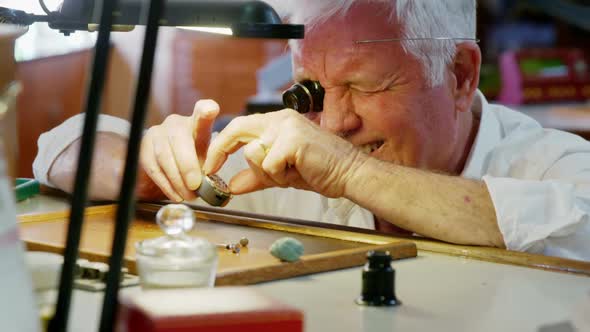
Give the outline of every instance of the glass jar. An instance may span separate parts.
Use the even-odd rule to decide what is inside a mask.
[[[157,223],[166,235],[153,239],[144,240],[136,243],[136,262],[141,284],[144,289],[179,288],[213,287],[218,259],[217,248],[204,238],[193,237],[187,234],[194,226],[195,218],[192,210],[183,204],[170,204],[161,208],[156,215]]]

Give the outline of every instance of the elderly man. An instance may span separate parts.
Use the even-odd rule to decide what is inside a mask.
[[[295,79],[316,81],[324,87],[323,111],[304,116],[290,109],[236,118],[209,143],[211,126],[220,109],[213,100],[197,101],[192,117],[171,115],[163,123],[148,130],[142,142],[139,197],[150,198],[163,194],[174,201],[192,200],[204,174],[218,173],[230,180],[230,188],[236,195],[229,208],[370,228],[392,225],[426,236],[454,243],[492,246],[586,260],[590,258],[590,144],[579,137],[566,133],[542,128],[533,120],[503,107],[490,105],[477,89],[481,58],[480,50],[475,42],[475,0],[430,1],[426,0],[340,1],[298,1],[289,12],[292,23],[306,23],[306,39],[292,42]],[[40,151],[34,167],[37,177],[49,184],[68,191],[72,188],[81,119],[77,116],[40,138]],[[125,123],[113,118],[103,118],[90,195],[96,198],[114,198],[117,194],[125,143]]]

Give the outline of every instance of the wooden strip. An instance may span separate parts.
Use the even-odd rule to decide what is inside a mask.
[[[215,208],[196,206],[192,205],[198,218],[224,223],[244,225],[280,231],[339,239],[356,242],[379,245],[394,241],[405,241],[409,240],[415,243],[418,250],[503,264],[507,264],[545,270],[590,276],[590,262],[581,261],[521,252],[510,251],[496,248],[460,245],[451,244],[423,238],[391,236],[381,234],[374,231],[344,226],[312,222],[288,218],[275,218],[279,221],[274,221],[275,216],[266,216]],[[20,222],[51,220],[60,214],[44,214],[19,216]],[[93,214],[109,213],[114,214],[116,204],[103,207],[95,207],[89,208],[89,212]],[[139,212],[156,213],[162,204],[138,204]],[[62,217],[68,215],[61,213]]]
[[[415,242],[419,250],[503,264],[513,265],[545,270],[590,276],[590,262],[569,259],[488,247],[472,246],[452,244],[439,241],[412,236],[389,236],[372,230],[300,220],[291,218],[278,217],[254,214],[240,211],[234,211],[195,205],[189,205],[194,209],[197,216],[204,219],[211,219],[229,223],[246,224],[258,227],[281,230],[291,229],[293,232],[306,231],[327,237],[332,236],[338,237],[343,235],[347,240],[377,244],[383,244],[389,242],[393,239],[398,240],[409,240]],[[161,205],[153,204],[147,204],[141,207],[150,210],[157,209]],[[306,230],[307,226],[311,230]]]
[[[41,222],[52,221],[63,219],[68,219],[70,214],[70,210],[64,210],[66,211],[61,211],[45,213],[27,214],[23,214],[16,216],[19,223]],[[99,215],[114,216],[116,209],[116,205],[106,205],[102,206],[98,206],[88,207],[85,210],[85,216],[92,216]]]
[[[64,247],[60,246],[50,243],[46,243],[34,241],[25,241],[25,244],[28,251],[40,251],[54,253],[62,255],[64,254]],[[108,263],[109,256],[100,253],[87,251],[79,251],[79,258],[83,258],[95,262],[99,262]],[[126,262],[125,266],[127,267],[131,266],[133,268],[129,270],[133,274],[137,274],[134,260],[126,256],[124,260]]]
[[[389,243],[393,241],[407,241],[408,239],[384,235],[373,231],[367,232],[360,232],[366,229],[316,222],[304,221],[295,219],[281,218],[275,220],[274,216],[264,216],[237,211],[233,211],[227,210],[228,213],[223,213],[219,211],[214,211],[219,209],[208,208],[202,210],[200,206],[194,205],[188,205],[195,210],[195,216],[199,219],[230,224],[240,225],[272,230],[322,237],[355,242],[379,245]],[[147,212],[154,215],[162,205],[150,204],[139,204],[138,208],[140,212]]]
[[[496,248],[472,246],[458,245],[439,242],[432,240],[423,240],[413,239],[419,250],[424,251],[474,259],[496,263],[513,265],[545,270],[590,276],[590,262],[569,259],[522,252],[512,251]]]
[[[215,286],[229,286],[246,285],[312,274],[364,265],[366,261],[367,252],[374,250],[387,250],[394,260],[417,257],[417,248],[412,242],[396,242],[383,245],[372,245],[354,249],[342,250],[320,254],[302,256],[300,260],[295,262],[282,262],[277,259],[274,263],[250,267],[240,267],[218,271],[216,277]],[[43,251],[63,254],[63,248],[49,244],[33,243],[27,243],[27,250]],[[98,262],[108,263],[108,256],[84,251],[80,253],[80,258]],[[124,257],[125,265],[131,274],[138,274],[136,260],[131,257]]]
[[[303,231],[301,226],[292,227],[301,231],[295,235],[281,225],[281,230],[217,221],[201,222],[196,228],[194,235],[206,238],[213,242],[218,242],[228,239],[237,239],[244,234],[252,241],[238,256],[226,250],[219,249],[218,277],[220,285],[242,285],[361,265],[366,261],[366,252],[382,248],[389,250],[394,258],[398,259],[416,256],[417,250],[414,243],[407,241],[402,242],[391,238],[385,238],[387,244],[379,246],[364,241],[360,237],[357,242],[343,240],[332,234],[328,237],[312,235],[310,231]],[[115,205],[89,211],[90,215],[86,215],[80,245],[80,257],[101,262],[107,262],[113,229]],[[28,216],[25,220],[34,221],[20,223],[21,238],[27,243],[28,249],[62,253],[65,240],[65,231],[67,227],[67,214],[62,213],[40,218]],[[153,215],[146,218],[136,218],[131,225],[126,251],[125,266],[133,273],[137,273],[134,244],[143,240],[164,235],[153,221]],[[284,263],[275,258],[269,253],[268,248],[273,241],[283,236],[295,236],[305,245],[306,254],[301,258],[305,265],[297,268],[301,263]],[[346,238],[346,232],[338,231]],[[372,236],[362,235],[368,239]],[[56,216],[60,218],[48,220]]]
[[[371,250],[388,250],[394,259],[398,259],[417,256],[416,247],[411,243],[407,242],[405,243],[391,243],[383,245],[372,246],[313,255],[308,256],[304,256],[298,261],[289,263],[285,262],[278,262],[275,264],[247,269],[243,269],[223,272],[217,275],[216,280],[216,286],[239,285],[245,285],[258,283],[272,280],[276,280],[322,272],[358,266],[365,264],[367,252]]]

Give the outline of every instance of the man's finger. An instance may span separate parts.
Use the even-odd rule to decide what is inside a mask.
[[[172,186],[158,164],[154,153],[152,140],[149,130],[142,142],[141,149],[141,164],[145,172],[150,178],[162,191],[169,199],[179,202],[182,201],[182,197],[172,188]]]
[[[236,195],[248,193],[268,188],[273,186],[263,182],[255,173],[252,169],[246,169],[241,171],[232,178],[229,184],[231,192]]]
[[[210,144],[205,163],[202,168],[206,174],[211,174],[217,172],[221,167],[227,158],[229,154],[233,153],[246,144],[259,137],[264,131],[268,122],[266,116],[257,114],[255,115],[239,117],[230,122],[225,129],[220,132]]]
[[[263,183],[268,187],[273,187],[278,185],[269,175],[265,173],[261,166],[262,163],[265,157],[265,152],[258,143],[256,145],[256,140],[251,142],[244,147],[244,156],[254,175],[258,178],[259,182]]]
[[[213,125],[217,116],[218,116],[220,109],[219,105],[214,100],[199,100],[195,105],[193,113],[193,121],[194,125],[193,138],[195,142],[195,147],[200,165],[204,162],[209,144]]]
[[[166,136],[160,135],[154,135],[153,145],[154,153],[159,166],[174,189],[182,198],[187,200],[194,199],[195,195],[191,190],[187,188],[181,175],[170,145]]]
[[[293,166],[298,166],[295,164],[296,142],[290,141],[285,138],[285,136],[281,136],[274,141],[274,142],[260,166],[266,174],[268,174],[272,180],[283,186],[285,186],[289,184],[286,177],[287,173],[287,170]]]
[[[261,144],[256,139],[247,144],[243,147],[243,151],[244,157],[255,165],[260,168],[266,156],[266,152]]]
[[[195,143],[193,138],[187,130],[180,130],[176,132],[168,132],[168,139],[173,155],[174,159],[188,189],[195,190],[200,186],[201,182],[202,174],[195,147]]]

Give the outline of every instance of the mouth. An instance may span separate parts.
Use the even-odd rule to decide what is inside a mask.
[[[377,141],[361,145],[359,147],[361,150],[362,151],[367,154],[371,154],[379,149],[384,143],[383,139],[379,141]]]

